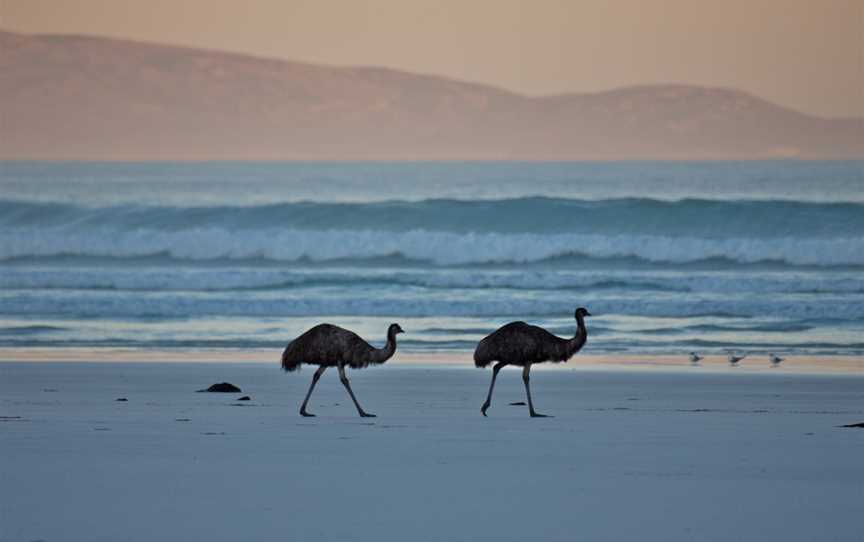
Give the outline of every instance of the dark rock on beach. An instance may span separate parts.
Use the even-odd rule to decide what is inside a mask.
[[[238,397],[237,401],[249,401],[252,399],[248,396],[243,396],[239,398]]]
[[[225,382],[214,384],[208,388],[203,390],[196,390],[199,392],[232,393],[240,393],[242,390],[232,384]]]
[[[512,402],[508,404],[511,406],[525,406],[526,404],[525,402],[521,401],[516,401],[518,402]]]
[[[855,423],[844,425],[839,426],[839,427],[846,428],[864,428],[864,422],[858,422],[860,423]]]
[[[119,398],[118,398],[114,401],[119,402],[127,402],[128,400],[127,398],[123,397]]]

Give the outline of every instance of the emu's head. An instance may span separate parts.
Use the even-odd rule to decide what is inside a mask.
[[[576,309],[575,314],[575,318],[578,320],[585,317],[586,316],[591,316],[591,312],[590,314],[587,309],[583,307],[580,307]]]
[[[388,331],[388,337],[395,337],[397,334],[405,332],[404,331],[399,324],[395,323],[394,323],[389,326]]]

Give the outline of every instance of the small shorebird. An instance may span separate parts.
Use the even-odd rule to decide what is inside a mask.
[[[698,365],[699,363],[703,358],[703,357],[694,352],[689,352],[689,357],[690,363],[694,365]]]
[[[734,367],[737,367],[739,362],[744,359],[747,355],[746,354],[742,356],[736,356],[735,357],[734,352],[729,352],[728,357],[729,364]]]
[[[769,353],[769,358],[771,365],[771,367],[779,367],[780,363],[786,359],[778,356],[773,353]]]

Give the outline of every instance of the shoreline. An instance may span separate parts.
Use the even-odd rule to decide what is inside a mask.
[[[555,364],[549,363],[539,364],[535,369],[546,370],[703,370],[723,372],[734,371],[752,372],[756,371],[839,374],[847,373],[864,375],[864,356],[834,355],[787,355],[779,368],[771,367],[766,356],[761,355],[745,358],[738,367],[730,367],[725,357],[720,355],[706,355],[699,365],[691,365],[685,355],[629,354],[578,354],[566,363]],[[248,349],[180,350],[158,349],[84,348],[1,348],[0,363],[234,363],[279,364],[279,352],[272,350]],[[421,367],[454,367],[473,368],[472,352],[446,351],[442,352],[397,352],[387,365]]]

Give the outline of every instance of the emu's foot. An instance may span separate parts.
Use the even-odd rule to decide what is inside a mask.
[[[367,417],[372,417],[370,418],[378,417],[374,414],[373,414],[365,412],[360,412],[360,416],[365,418]]]
[[[301,416],[306,417],[315,417],[315,415],[304,410],[301,410],[300,412]]]
[[[486,412],[490,406],[490,404],[488,403],[484,403],[481,408],[481,414],[485,417],[487,416]]]
[[[555,417],[553,416],[542,414],[535,412],[531,412],[530,415],[532,418],[541,417],[543,418],[548,417]]]

